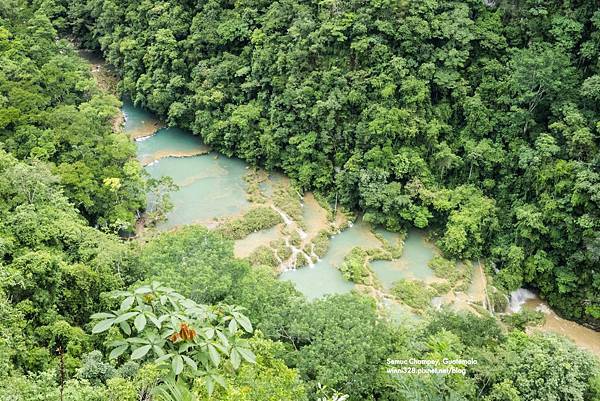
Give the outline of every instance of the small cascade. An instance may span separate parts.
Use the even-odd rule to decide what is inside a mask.
[[[305,252],[302,250],[301,249],[300,253],[306,260],[310,268],[314,267],[314,264],[311,257]]]
[[[287,245],[291,248],[292,254],[288,260],[288,263],[287,270],[295,270],[297,267],[297,260],[298,254],[302,251],[296,247],[292,245]],[[286,238],[286,243],[288,242]]]
[[[154,136],[155,134],[156,133],[151,133],[153,134],[143,136],[135,137],[134,140],[136,142],[141,142],[146,140]]]
[[[511,312],[515,313],[520,311],[527,300],[533,299],[537,297],[536,294],[529,290],[522,288],[520,288],[510,293],[510,297],[509,308]]]
[[[432,307],[436,309],[436,310],[440,310],[443,304],[443,297],[439,296],[432,298],[431,303]]]
[[[274,252],[274,255],[277,260],[279,265],[282,265],[284,262],[281,258],[277,252]]]
[[[315,252],[315,247],[314,243],[311,243],[311,248],[309,256],[310,256],[311,260],[311,261],[316,259],[317,263],[321,261],[321,259]],[[314,267],[314,263],[311,264],[310,267]]]
[[[293,225],[293,222],[291,218],[285,213],[274,205],[271,205],[271,206],[282,218],[283,219],[286,226],[290,226]]]

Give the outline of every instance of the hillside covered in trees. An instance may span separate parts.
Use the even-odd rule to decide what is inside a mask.
[[[314,189],[348,206],[364,209],[366,219],[394,229],[407,224],[432,228],[447,255],[490,260],[498,270],[495,280],[509,290],[525,284],[536,286],[566,316],[597,323],[600,245],[598,210],[598,56],[600,16],[591,2],[554,6],[530,3],[502,3],[493,7],[473,2],[299,1],[260,2],[4,0],[0,2],[0,401],[223,401],[596,400],[600,397],[600,362],[562,337],[526,332],[519,315],[507,324],[485,314],[429,311],[413,325],[396,325],[381,316],[373,299],[355,292],[309,301],[288,282],[276,280],[271,269],[234,258],[232,242],[217,231],[194,225],[138,241],[124,239],[145,207],[148,183],[131,142],[114,124],[121,101],[99,88],[67,36],[101,51],[121,75],[120,89],[138,103],[165,116],[173,124],[191,129],[220,151],[290,174],[302,189]],[[388,361],[405,359],[450,360],[465,374],[390,375]],[[476,358],[475,366],[460,362]]]
[[[303,188],[319,191],[348,206],[364,210],[366,220],[394,229],[409,225],[434,229],[443,252],[454,258],[486,258],[498,271],[498,282],[509,291],[525,285],[535,287],[564,316],[598,325],[600,292],[599,139],[600,61],[600,14],[594,1],[541,2],[532,0],[487,2],[479,1],[245,1],[55,0],[38,2],[60,32],[72,33],[87,47],[100,50],[122,77],[120,89],[137,103],[167,118],[169,123],[192,130],[218,150],[268,168],[280,168]]]

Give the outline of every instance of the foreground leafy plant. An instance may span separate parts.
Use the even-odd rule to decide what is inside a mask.
[[[152,360],[156,363],[169,366],[173,375],[177,376],[183,373],[193,377],[202,376],[211,394],[216,384],[225,386],[224,370],[237,370],[243,360],[255,364],[255,356],[242,336],[253,331],[251,323],[238,307],[226,305],[215,306],[198,304],[158,282],[140,287],[132,291],[115,291],[112,296],[122,300],[119,310],[94,314],[91,318],[97,322],[91,332],[100,334],[115,326],[124,337],[109,344],[112,349],[108,358],[113,359],[129,353],[132,360]]]
[[[160,385],[155,388],[152,394],[157,400],[164,401],[198,401],[199,399],[188,387],[186,384],[179,381],[174,380],[173,378],[169,378]]]

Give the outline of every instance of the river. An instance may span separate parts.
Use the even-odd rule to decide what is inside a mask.
[[[134,106],[129,102],[124,102],[122,110],[125,116],[124,131],[136,141],[138,158],[151,177],[171,176],[180,189],[170,195],[174,206],[164,222],[159,223],[158,228],[162,232],[186,224],[202,224],[209,227],[216,227],[223,219],[239,216],[252,207],[246,192],[247,183],[244,179],[250,168],[245,162],[213,152],[196,136],[177,128],[165,128],[161,122],[150,113]],[[348,293],[355,288],[354,284],[344,279],[337,267],[355,246],[370,249],[383,247],[382,236],[387,242],[399,241],[399,234],[373,227],[360,219],[342,230],[327,218],[327,211],[319,205],[312,193],[305,193],[301,197],[302,222],[296,222],[285,216],[287,223],[254,233],[241,240],[235,241],[235,252],[237,257],[248,257],[259,245],[266,245],[283,237],[284,226],[289,225],[300,233],[300,237],[309,241],[318,235],[321,230],[330,228],[335,231],[331,237],[328,250],[322,258],[307,256],[311,260],[306,267],[296,269],[289,265],[281,269],[280,279],[290,281],[309,299],[314,299],[330,294]],[[371,262],[371,267],[384,289],[389,289],[399,278],[416,278],[426,281],[434,281],[433,273],[427,264],[436,253],[432,245],[425,240],[424,231],[410,231],[404,243],[403,256],[396,260]],[[268,178],[261,183],[262,196],[270,197],[274,186],[288,181],[279,174],[264,173]]]
[[[248,257],[259,247],[282,241],[291,249],[291,257],[281,261],[279,279],[289,281],[309,299],[317,299],[328,294],[347,293],[357,289],[375,296],[381,308],[388,317],[398,322],[414,319],[415,312],[389,294],[394,282],[401,279],[417,279],[429,284],[444,281],[434,275],[427,263],[440,252],[426,239],[426,232],[419,230],[409,230],[406,238],[378,227],[373,227],[359,218],[348,225],[341,216],[330,216],[310,192],[298,196],[302,213],[296,221],[276,206],[272,199],[277,186],[290,187],[289,180],[280,174],[259,171],[264,178],[259,185],[263,204],[273,207],[282,215],[283,223],[251,234],[245,238],[234,242],[235,256],[242,258]],[[247,174],[253,169],[240,159],[228,157],[210,150],[200,138],[178,128],[167,128],[150,113],[125,102],[122,109],[125,116],[124,131],[136,142],[138,158],[150,176],[157,178],[168,174],[180,188],[171,195],[174,207],[165,221],[158,225],[158,231],[167,231],[185,224],[202,224],[210,228],[216,227],[225,219],[240,216],[255,205],[249,200]],[[403,246],[403,253],[398,259],[370,261],[369,266],[375,278],[377,286],[366,290],[345,279],[337,268],[354,247],[360,246],[365,249],[384,248],[384,241],[389,243],[400,242]],[[565,335],[581,346],[599,355],[600,334],[569,321],[560,318],[539,300],[527,299],[526,307],[542,309],[548,315],[544,326],[533,329]],[[473,276],[468,289],[463,292],[451,291],[434,299],[434,306],[447,304],[456,309],[466,309],[476,312],[475,304],[485,305],[484,295],[486,283],[482,267],[477,263],[473,263]],[[312,251],[312,242],[324,228],[332,233],[327,252],[319,259]],[[293,245],[291,239],[295,235],[301,243]]]

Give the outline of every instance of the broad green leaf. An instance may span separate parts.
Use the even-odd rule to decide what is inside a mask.
[[[115,316],[114,314],[110,313],[101,312],[99,313],[92,314],[90,318],[94,320],[99,319],[105,319],[114,318]]]
[[[153,349],[156,355],[159,355],[157,356],[161,357],[165,355],[165,352],[162,347],[161,347],[157,345],[153,345]]]
[[[210,397],[214,391],[215,383],[213,379],[209,376],[208,375],[205,379],[205,384],[206,382],[207,390]]]
[[[119,324],[121,329],[127,336],[131,335],[131,329],[130,324],[125,321],[120,323]]]
[[[188,342],[183,342],[179,347],[178,352],[181,354],[187,352],[189,349],[193,344]]]
[[[117,358],[121,355],[127,350],[129,346],[127,345],[121,345],[121,346],[114,348],[111,352],[109,356],[109,359],[115,359]]]
[[[256,363],[256,357],[252,351],[248,349],[242,348],[236,348],[236,349],[245,360],[251,363]]]
[[[220,331],[221,330],[216,330],[217,337],[218,337],[221,342],[221,343],[225,348],[229,348],[229,341],[225,334]]]
[[[215,343],[212,343],[214,347],[218,349],[220,351],[225,354],[227,354],[229,353],[228,348],[224,346],[224,345],[217,342],[213,342]]]
[[[174,356],[172,355],[174,354],[169,353],[161,356],[155,360],[156,363],[160,363],[169,359]]]
[[[148,319],[154,324],[156,328],[161,329],[162,321],[154,316],[152,315],[148,315]]]
[[[175,375],[179,375],[183,370],[184,365],[182,357],[180,355],[176,355],[173,357],[172,364],[172,369]]]
[[[246,332],[251,333],[253,330],[250,320],[245,316],[240,314],[237,314],[236,320],[238,324],[242,326]]]
[[[233,335],[236,333],[237,329],[238,328],[237,323],[235,319],[231,319],[228,326],[230,334]]]
[[[239,353],[238,353],[236,349],[233,349],[231,352],[230,359],[233,366],[236,371],[239,367],[241,362],[241,357]]]
[[[182,355],[182,357],[187,364],[195,371],[198,369],[196,362],[189,357],[184,355]]]
[[[132,337],[127,339],[127,342],[135,344],[148,344],[149,342],[147,339],[138,337]]]
[[[120,309],[122,311],[124,311],[130,309],[133,304],[135,300],[135,298],[134,296],[130,296],[126,298],[125,298],[121,304]]]
[[[216,348],[211,344],[208,344],[207,348],[208,348],[209,357],[211,361],[215,367],[218,367],[220,363],[220,355]]]
[[[152,292],[152,288],[151,288],[147,286],[143,286],[145,287],[141,287],[135,290],[135,294],[142,295],[147,294],[151,292]]]
[[[216,383],[218,383],[221,387],[225,388],[226,386],[226,381],[224,377],[222,375],[218,374],[212,374],[212,376]]]
[[[129,319],[134,316],[135,316],[140,312],[127,312],[123,314],[118,316],[114,321],[114,323],[120,323],[125,321]]]
[[[145,328],[147,321],[145,315],[142,313],[141,313],[135,318],[134,323],[134,325],[137,331],[140,332]]]
[[[103,332],[107,330],[115,323],[115,319],[111,318],[101,321],[93,327],[92,332],[93,333],[99,333]]]
[[[153,346],[149,345],[145,345],[140,347],[133,351],[131,355],[131,359],[134,360],[142,358],[146,355],[151,348]]]

